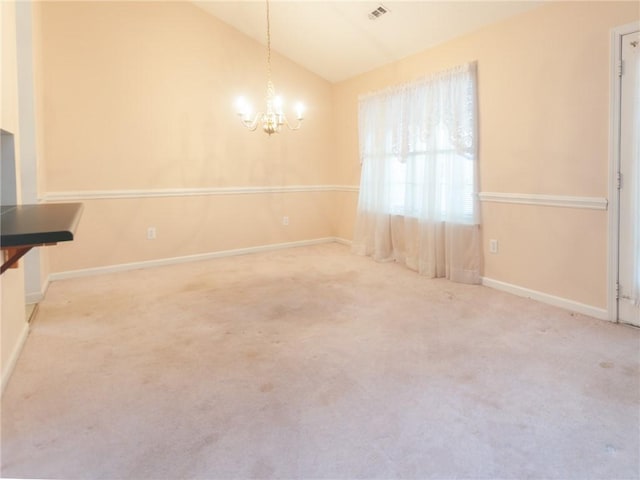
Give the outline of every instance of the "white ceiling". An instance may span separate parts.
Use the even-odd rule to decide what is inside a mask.
[[[270,16],[272,49],[331,82],[341,81],[410,55],[538,6],[543,1],[419,1],[385,0],[381,2],[362,0],[270,0]],[[195,0],[196,5],[266,46],[266,6],[264,1],[242,0],[229,1],[211,0]],[[367,15],[382,3],[390,12],[375,20],[370,20]]]

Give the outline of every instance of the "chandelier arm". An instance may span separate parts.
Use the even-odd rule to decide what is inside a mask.
[[[261,112],[257,114],[251,122],[249,119],[245,119],[242,114],[239,114],[241,118],[241,123],[250,131],[254,131],[256,130],[261,118],[264,116]]]
[[[296,124],[295,126],[291,126],[291,125],[286,117],[284,117],[284,121],[283,123],[287,126],[289,130],[298,130],[300,129],[302,124],[302,120],[300,119],[298,119]]]

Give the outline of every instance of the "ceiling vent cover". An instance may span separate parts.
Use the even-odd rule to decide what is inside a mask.
[[[379,18],[383,15],[389,12],[388,8],[381,4],[379,6],[368,14],[369,19],[371,20],[375,20]]]

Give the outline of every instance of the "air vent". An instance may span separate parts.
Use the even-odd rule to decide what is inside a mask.
[[[368,14],[369,19],[371,20],[375,20],[379,18],[383,15],[389,12],[389,9],[381,4],[379,6]]]

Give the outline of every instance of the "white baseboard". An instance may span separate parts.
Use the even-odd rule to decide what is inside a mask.
[[[36,304],[43,300],[44,298],[44,292],[40,291],[42,292],[37,292],[27,293],[25,296],[25,303],[28,305],[32,304]]]
[[[8,360],[6,365],[3,365],[2,375],[1,382],[0,395],[4,393],[6,385],[7,385],[12,374],[18,359],[23,348],[29,332],[29,324],[25,322],[24,326],[12,353]]]
[[[352,241],[344,238],[338,237],[334,237],[334,242],[338,243],[343,245],[350,246],[352,245]]]
[[[530,298],[537,301],[600,319],[610,321],[609,312],[605,309],[585,304],[553,295],[500,281],[485,277],[482,277],[482,285],[523,297]]]
[[[348,241],[334,237],[325,237],[315,239],[273,244],[251,247],[184,256],[145,261],[75,270],[53,273],[48,276],[50,281],[119,272],[140,269],[197,261],[262,252],[272,251],[289,248],[337,242],[342,243]]]
[[[333,242],[348,246],[352,244],[351,240],[339,237],[324,237],[322,238],[258,246],[200,254],[113,265],[60,272],[50,274],[43,288],[42,296],[38,301],[43,298],[50,281],[111,273],[197,261],[255,253],[272,251],[289,248],[315,245]],[[523,297],[528,298],[596,318],[611,321],[608,311],[604,309],[516,285],[485,277],[482,277],[482,285]]]
[[[50,280],[51,279],[47,278],[42,286],[40,292],[35,292],[27,293],[25,297],[25,303],[28,305],[32,304],[36,304],[43,300],[46,294],[47,290],[49,286]]]

